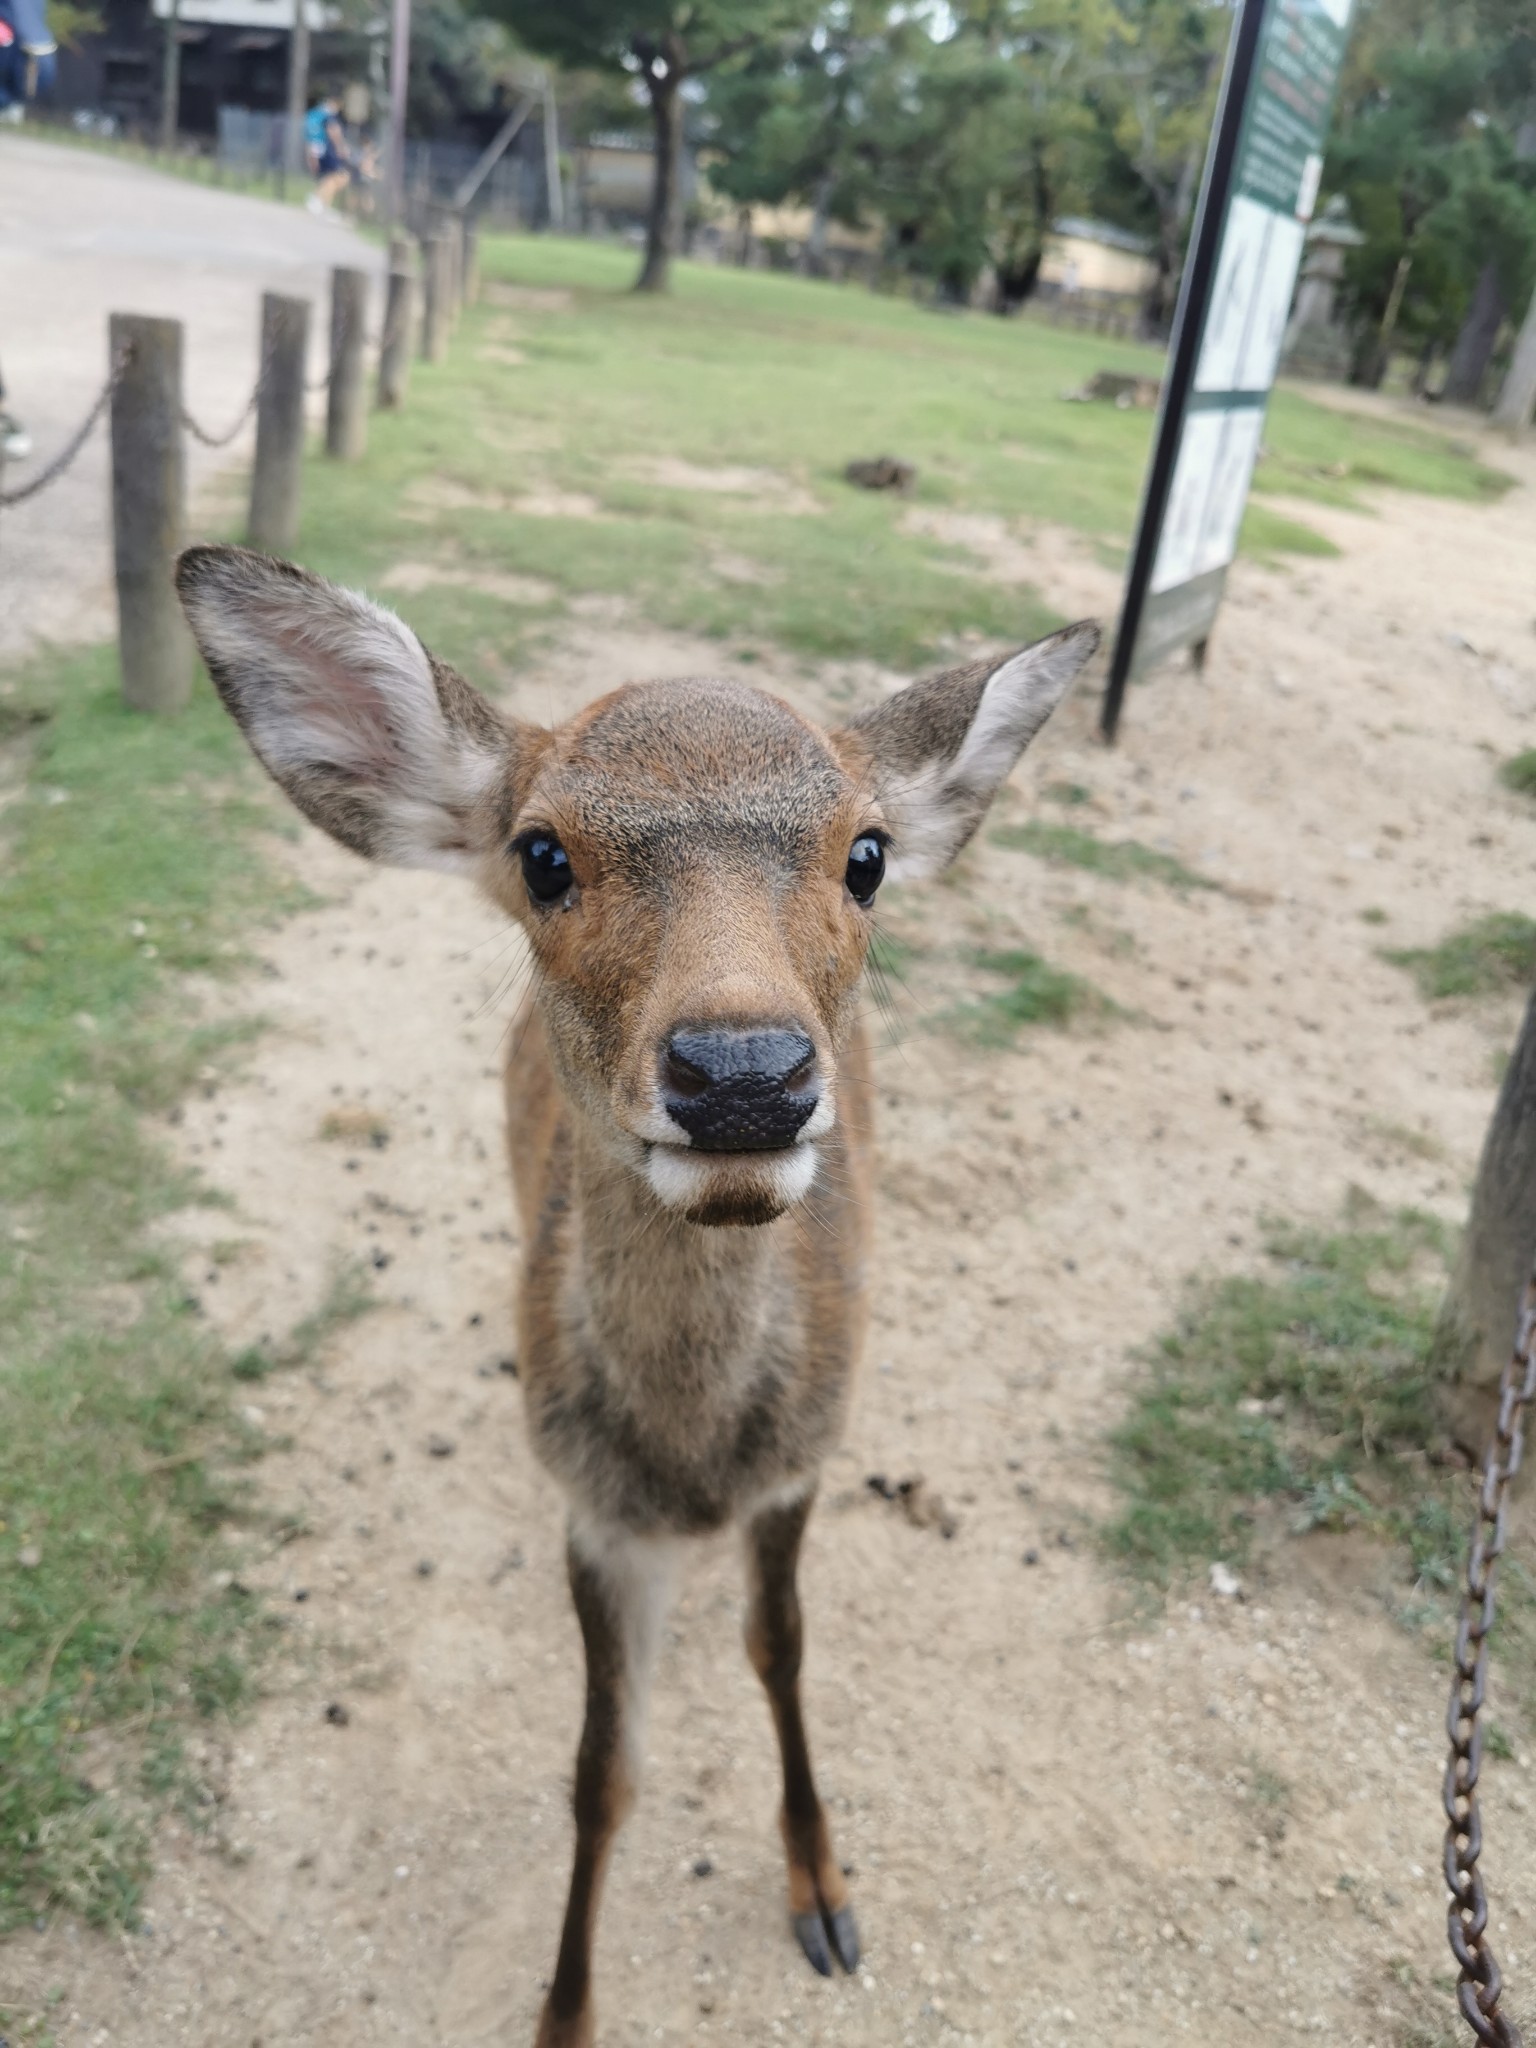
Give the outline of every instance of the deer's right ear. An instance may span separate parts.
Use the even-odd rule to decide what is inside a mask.
[[[480,821],[485,800],[504,777],[515,747],[515,732],[473,688],[430,656],[415,635],[391,612],[288,563],[230,546],[197,546],[181,554],[176,573],[180,598],[212,681],[264,766],[304,815],[357,853],[389,863],[470,873],[485,840]]]

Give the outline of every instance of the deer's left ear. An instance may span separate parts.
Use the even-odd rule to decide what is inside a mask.
[[[887,874],[895,881],[930,878],[949,864],[972,836],[1001,784],[1100,643],[1098,623],[1083,620],[1013,655],[953,670],[905,689],[833,736],[852,771],[867,777],[890,828]]]

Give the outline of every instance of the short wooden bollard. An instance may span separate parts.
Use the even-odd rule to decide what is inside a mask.
[[[326,440],[327,455],[354,461],[366,454],[367,434],[366,363],[367,274],[363,270],[337,267],[332,273],[331,321]]]
[[[399,236],[392,238],[383,339],[380,352],[378,379],[378,404],[381,409],[397,408],[404,402],[407,391],[415,309],[414,246],[409,237]]]
[[[268,293],[262,300],[262,361],[266,368],[258,404],[256,441],[247,536],[251,546],[269,553],[291,553],[298,535],[304,443],[304,407],[309,301]]]
[[[112,500],[122,688],[125,701],[135,711],[168,712],[180,709],[190,699],[195,653],[174,589],[174,561],[184,541],[186,482],[182,405],[183,329],[179,321],[113,313],[109,325],[110,358],[115,364],[125,350],[129,357],[111,401]]]
[[[451,314],[451,251],[447,233],[440,227],[430,235],[424,250],[424,274],[425,296],[421,351],[424,360],[435,362],[443,360],[447,351]]]
[[[463,224],[462,293],[462,302],[465,307],[471,307],[478,303],[480,294],[479,243],[478,231],[472,223],[466,220]]]

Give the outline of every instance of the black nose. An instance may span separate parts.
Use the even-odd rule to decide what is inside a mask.
[[[663,1098],[668,1117],[688,1133],[696,1149],[730,1151],[778,1149],[793,1143],[820,1099],[814,1068],[815,1048],[809,1037],[795,1030],[678,1029],[667,1040],[662,1069]]]

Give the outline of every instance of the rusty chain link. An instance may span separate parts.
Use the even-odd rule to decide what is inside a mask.
[[[1536,1395],[1536,1284],[1534,1275],[1523,1294],[1513,1350],[1501,1376],[1497,1424],[1484,1458],[1454,1655],[1454,1670],[1446,1723],[1450,1749],[1442,1792],[1447,1821],[1443,1868],[1449,1892],[1448,1942],[1459,1967],[1458,2006],[1469,2027],[1485,2048],[1524,2048],[1521,2032],[1499,2009],[1503,1979],[1486,1934],[1489,1909],[1477,1866],[1483,1840],[1476,1795],[1483,1751],[1480,1715],[1485,1699],[1489,1635],[1494,1624],[1496,1567],[1506,1545],[1507,1492],[1522,1460],[1524,1410]]]
[[[275,354],[278,336],[275,329],[266,338],[258,368],[256,380],[249,397],[232,426],[223,435],[214,435],[205,430],[183,405],[180,416],[182,425],[202,444],[212,449],[223,448],[232,442],[256,409],[265,390]]]
[[[0,487],[0,507],[6,508],[20,504],[43,490],[69,467],[81,451],[122,381],[133,353],[131,343],[125,343],[114,358],[106,380],[81,426],[60,451],[36,476],[10,490]],[[5,465],[0,460],[0,476]]]

